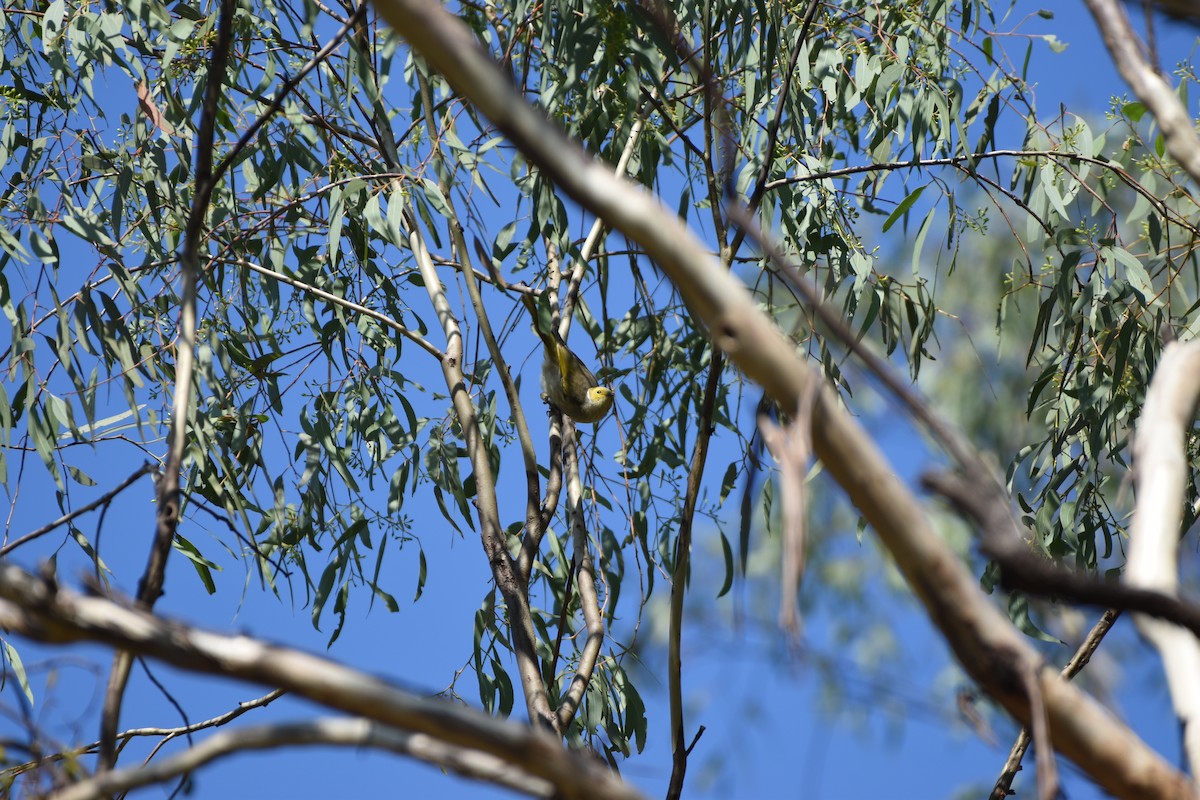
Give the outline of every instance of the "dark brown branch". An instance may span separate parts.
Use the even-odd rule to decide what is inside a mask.
[[[195,351],[197,290],[201,242],[205,234],[204,226],[215,183],[212,170],[217,116],[233,37],[233,19],[237,9],[236,0],[222,0],[215,41],[210,60],[197,140],[193,202],[186,225],[180,260],[182,285],[175,385],[167,459],[156,492],[156,528],[146,567],[138,585],[137,600],[144,609],[151,609],[161,594],[168,559],[178,525],[181,504],[180,479],[192,388]],[[112,768],[116,756],[115,741],[124,691],[128,681],[131,663],[131,654],[119,652],[115,655],[104,699],[100,726],[99,771]]]
[[[672,771],[666,796],[670,800],[675,800],[681,796],[689,754],[700,734],[699,730],[691,745],[686,745],[683,715],[681,644],[684,604],[688,576],[692,533],[696,508],[713,428],[712,424],[716,396],[724,366],[723,354],[714,348],[696,430],[696,436],[677,536],[671,586],[668,664],[669,703],[672,744]]]
[[[1000,567],[1000,584],[1005,588],[1087,605],[1142,613],[1175,623],[1200,636],[1200,606],[1161,592],[1101,581],[1084,574],[1058,567],[1023,544],[1023,538],[1003,523],[997,524],[996,514],[988,509],[988,501],[981,494],[976,484],[956,474],[935,473],[922,476],[923,486],[948,499],[960,513],[976,522],[982,533],[981,550]]]

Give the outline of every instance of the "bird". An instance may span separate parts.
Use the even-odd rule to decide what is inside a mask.
[[[529,294],[521,294],[522,301],[532,316],[535,330],[544,345],[544,356],[541,374],[541,385],[544,396],[551,404],[576,422],[587,423],[599,423],[613,405],[613,389],[601,385],[594,375],[582,361],[572,352],[556,330],[548,334],[542,328],[537,307]]]

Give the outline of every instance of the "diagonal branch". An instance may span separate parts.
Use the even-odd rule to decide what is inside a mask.
[[[1111,609],[1106,611],[1093,627],[1060,674],[1064,680],[1072,680],[1086,665],[1118,617],[1121,612]],[[1003,800],[1011,794],[1011,785],[1021,767],[1021,762],[1031,742],[1030,728],[1023,727],[1013,745],[1006,763],[989,796],[989,800]]]
[[[270,269],[244,259],[235,259],[237,265],[326,301],[333,305],[341,307],[372,319],[403,336],[440,361],[445,355],[430,342],[411,330],[401,325],[393,318],[371,308],[335,295],[285,274]]]
[[[557,730],[539,665],[531,611],[525,586],[507,549],[505,530],[500,522],[495,480],[488,452],[462,369],[463,345],[461,330],[447,299],[445,291],[411,212],[406,209],[403,216],[410,244],[426,289],[447,339],[447,345],[441,367],[470,459],[476,484],[475,504],[479,517],[481,539],[494,579],[506,603],[513,645],[529,717],[532,722],[545,726],[547,730]]]
[[[135,737],[163,737],[147,757],[147,761],[165,744],[175,738],[186,736],[204,729],[223,726],[253,709],[266,706],[284,694],[283,690],[277,689],[261,697],[239,703],[236,708],[211,719],[172,728],[148,727],[128,729],[119,733],[117,738],[121,743],[119,750]],[[0,772],[0,782],[11,779],[11,777],[37,769],[45,764],[77,759],[80,756],[95,752],[99,747],[99,741],[69,750],[48,755],[38,760],[20,764]]]
[[[1085,0],[1118,71],[1136,95],[1155,116],[1163,134],[1166,150],[1195,181],[1200,181],[1200,138],[1187,111],[1180,101],[1175,91],[1159,74],[1148,60],[1123,8],[1116,0]]]
[[[20,546],[44,535],[84,514],[102,506],[107,506],[118,495],[146,474],[154,472],[154,466],[147,462],[113,489],[91,502],[43,526],[0,547],[0,559]]]
[[[314,69],[323,63],[340,44],[354,27],[365,15],[367,4],[365,0],[361,0],[353,13],[323,47],[316,53],[292,77],[285,80],[273,99],[252,124],[248,126],[240,138],[225,156],[213,172],[213,181],[218,181],[230,167],[235,164],[242,151],[247,148],[260,129],[282,108],[284,101],[301,81]]]

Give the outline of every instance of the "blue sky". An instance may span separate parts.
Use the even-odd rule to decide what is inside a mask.
[[[985,743],[959,721],[946,687],[938,687],[948,655],[924,616],[914,608],[899,611],[898,639],[906,654],[885,696],[861,684],[861,698],[836,715],[825,713],[811,658],[789,656],[771,636],[773,620],[750,620],[741,626],[716,623],[684,634],[689,730],[702,723],[708,728],[693,754],[687,797],[755,798],[949,797],[967,785],[989,787],[1005,758],[1013,733],[1010,725],[997,725],[995,745]],[[402,611],[395,615],[356,601],[331,656],[423,691],[439,692],[466,663],[471,649],[472,618],[491,581],[476,540],[469,536],[424,539],[429,577],[419,604],[397,589]],[[388,794],[419,797],[464,798],[511,797],[509,793],[458,780],[386,754],[318,748],[295,752],[257,753],[220,762],[196,777],[194,798],[249,797],[267,792],[296,799]],[[215,629],[244,632],[323,652],[332,620],[326,617],[323,631],[314,631],[301,596],[292,604],[262,593],[237,560],[224,558],[216,595],[206,595],[187,562],[174,554],[159,611]],[[1054,33],[1069,46],[1058,55],[1042,44],[1035,45],[1030,74],[1037,77],[1037,106],[1046,111],[1064,102],[1072,111],[1102,114],[1112,93],[1125,93],[1081,4],[1046,1],[1057,20],[1030,19],[1028,33]],[[41,701],[32,714],[68,739],[90,742],[106,674],[91,674],[61,652],[19,643]],[[1178,758],[1175,728],[1153,657],[1132,662],[1121,681],[1117,702],[1139,734],[1175,762]],[[193,721],[215,715],[267,691],[150,665]],[[105,520],[105,554],[118,574],[140,574],[151,519],[148,482],[122,510]],[[665,686],[642,680],[652,731],[646,753],[627,763],[625,776],[652,797],[663,795],[670,763]],[[122,727],[182,724],[178,713],[136,668]],[[901,432],[883,442],[901,474],[910,477],[922,467],[915,434]],[[302,718],[327,713],[303,701],[282,700],[248,718],[255,722]],[[1166,63],[1191,53],[1192,32],[1159,30]],[[415,550],[389,552],[387,566],[401,576],[415,574]],[[1072,800],[1101,796],[1093,787],[1067,772]],[[77,647],[67,652],[107,667],[109,657],[103,648]],[[46,520],[17,516],[9,527],[17,536]],[[59,575],[78,575],[85,562],[64,556]],[[413,509],[408,514],[418,520],[438,519],[429,530],[444,532],[439,516]],[[53,658],[62,677],[52,689],[45,682],[54,672],[39,668]],[[696,559],[715,558],[710,537],[699,542]],[[13,735],[15,720],[0,718],[0,737]],[[820,641],[825,624],[818,615],[808,634]],[[474,680],[467,674],[459,693],[474,698]],[[1127,622],[1113,636],[1134,644]],[[1040,5],[1022,2],[1016,13],[1033,13]],[[852,687],[860,678],[847,666],[843,676]],[[16,703],[16,687],[9,684],[9,706]],[[161,789],[148,789],[138,796],[159,797]],[[876,700],[893,710],[870,710]],[[35,566],[18,553],[15,562]]]

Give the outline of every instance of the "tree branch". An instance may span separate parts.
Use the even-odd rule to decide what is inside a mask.
[[[554,787],[545,780],[534,777],[492,755],[457,747],[424,734],[403,732],[363,719],[327,718],[312,721],[263,725],[218,733],[179,754],[142,766],[104,773],[70,786],[54,795],[56,800],[101,800],[136,788],[164,782],[186,774],[223,757],[243,754],[249,751],[301,746],[342,746],[380,749],[412,757],[469,778],[495,784],[536,797],[550,797]]]
[[[1185,443],[1191,429],[1200,397],[1200,339],[1186,343],[1168,342],[1154,373],[1141,414],[1134,442],[1134,475],[1137,503],[1130,529],[1130,539],[1124,580],[1128,585],[1153,589],[1172,597],[1178,592],[1178,549],[1180,544],[1182,513],[1186,505],[1185,486],[1190,479]],[[1195,633],[1161,620],[1138,614],[1133,618],[1140,631],[1159,651],[1176,714],[1180,721],[1185,755],[1193,771],[1200,765],[1200,642]]]
[[[1084,668],[1121,612],[1111,609],[1106,611],[1093,627],[1060,674],[1064,680],[1071,680]],[[1021,767],[1021,762],[1031,742],[1030,728],[1022,727],[1001,773],[989,796],[989,800],[1003,800],[1011,794],[1011,785]]]
[[[593,561],[590,552],[583,510],[583,495],[581,482],[577,440],[573,427],[563,441],[564,459],[564,471],[568,478],[567,484],[568,516],[571,521],[574,573],[587,634],[572,681],[560,703],[557,714],[559,730],[564,732],[577,711],[592,678],[605,635],[605,630],[596,585]],[[564,604],[569,596],[569,591],[564,598]]]
[[[1158,73],[1143,54],[1141,44],[1133,30],[1122,6],[1115,0],[1085,0],[1117,69],[1136,95],[1154,115],[1163,134],[1166,150],[1194,180],[1200,182],[1200,138],[1188,113],[1181,103],[1175,90]]]
[[[118,749],[118,753],[127,742],[137,737],[163,737],[147,758],[152,758],[157,751],[170,740],[209,728],[223,726],[253,709],[265,706],[286,693],[282,690],[277,689],[258,698],[239,703],[237,708],[215,717],[199,722],[172,728],[150,727],[128,729],[119,733],[116,738],[121,743]],[[97,742],[46,756],[36,761],[26,762],[0,772],[0,780],[2,780],[40,768],[43,764],[59,762],[97,751],[101,744]]]
[[[670,726],[672,746],[672,771],[666,795],[667,800],[676,800],[681,796],[687,769],[687,757],[704,727],[701,727],[691,745],[684,744],[686,737],[683,714],[682,671],[682,635],[684,604],[690,567],[690,553],[695,511],[697,505],[712,432],[712,422],[716,396],[723,371],[724,359],[721,351],[714,349],[710,364],[697,426],[684,502],[680,515],[672,574],[668,638],[668,681]]]
[[[373,319],[403,336],[440,361],[446,355],[430,342],[411,330],[401,325],[393,318],[373,309],[338,296],[284,274],[238,257],[235,262],[239,266],[245,268],[271,279],[285,284],[335,305]]]
[[[329,707],[408,731],[427,734],[450,745],[489,753],[551,783],[568,800],[638,800],[642,795],[626,785],[603,764],[585,753],[569,750],[539,725],[530,726],[493,718],[465,706],[416,695],[378,677],[355,670],[325,658],[243,636],[222,635],[164,619],[146,611],[99,597],[87,597],[49,585],[15,566],[0,564],[0,625],[20,635],[45,642],[97,641],[163,661],[188,671],[214,674],[283,689]]]
[[[143,476],[155,471],[154,465],[147,462],[113,489],[91,502],[7,544],[0,548],[0,558],[4,557],[17,548],[30,541],[40,537],[69,522],[101,506],[106,506],[118,495],[133,484]]]
[[[542,681],[536,650],[536,642],[528,596],[507,548],[505,531],[500,523],[494,476],[475,410],[462,370],[463,343],[461,331],[448,302],[442,285],[412,214],[406,209],[403,216],[408,229],[409,243],[414,254],[427,292],[447,338],[446,357],[441,360],[442,370],[463,435],[476,483],[475,506],[479,516],[481,540],[493,575],[506,604],[514,650],[530,720],[554,731],[556,718],[550,707],[548,693]]]
[[[156,493],[156,528],[145,570],[138,584],[137,599],[142,608],[151,609],[161,594],[167,562],[178,526],[180,510],[180,476],[192,402],[197,318],[197,293],[201,242],[205,234],[205,222],[214,187],[213,163],[216,122],[233,35],[233,21],[237,8],[236,0],[222,0],[215,41],[210,59],[196,145],[194,197],[186,225],[180,263],[182,283],[177,358],[168,452]],[[99,768],[103,772],[115,763],[115,740],[124,690],[127,684],[132,660],[129,653],[115,654],[103,705],[100,726]]]

